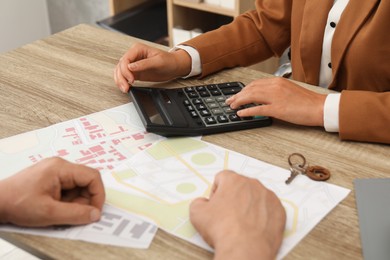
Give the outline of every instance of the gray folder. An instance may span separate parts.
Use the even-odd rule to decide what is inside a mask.
[[[355,189],[356,203],[357,205],[363,253],[364,259],[371,260],[390,260],[390,179],[357,179],[354,181]]]

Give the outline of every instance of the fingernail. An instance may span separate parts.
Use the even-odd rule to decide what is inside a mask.
[[[90,218],[91,222],[95,222],[99,220],[101,216],[101,214],[99,210],[97,209],[93,209],[90,214]]]
[[[129,69],[132,70],[136,68],[136,64],[134,63],[129,63],[128,66]]]
[[[121,86],[120,84],[120,88],[123,93],[127,92],[126,91],[126,87],[123,83]]]

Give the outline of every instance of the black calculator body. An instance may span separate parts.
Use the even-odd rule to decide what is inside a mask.
[[[136,108],[147,131],[153,133],[168,137],[173,136],[192,136],[203,135],[268,126],[272,123],[271,118],[262,116],[240,118],[236,113],[236,110],[232,110],[229,106],[225,104],[225,100],[231,96],[239,92],[245,86],[240,82],[225,82],[227,83],[212,84],[173,89],[157,88],[131,87],[129,94]],[[250,104],[243,107],[255,106]]]

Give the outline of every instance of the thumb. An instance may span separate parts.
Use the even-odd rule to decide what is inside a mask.
[[[130,71],[137,72],[147,70],[151,68],[153,68],[153,62],[152,62],[148,59],[142,59],[144,60],[135,61],[137,62],[132,62],[128,64],[128,68]]]
[[[205,210],[209,200],[205,198],[197,198],[193,200],[190,205],[190,219],[194,226],[196,227],[201,220],[202,216],[204,215],[203,213]]]
[[[101,216],[101,212],[98,208],[88,205],[81,204],[77,203],[61,202],[55,202],[54,207],[51,218],[53,222],[52,224],[69,224],[73,225],[88,224],[92,222],[95,222],[99,220]]]

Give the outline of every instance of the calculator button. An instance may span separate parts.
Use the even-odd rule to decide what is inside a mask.
[[[235,94],[241,91],[241,87],[233,87],[229,88],[221,89],[222,93],[225,95],[230,95]]]
[[[222,93],[218,90],[211,90],[210,92],[212,96],[220,96],[221,94]]]
[[[193,92],[195,91],[195,88],[193,87],[186,87],[185,90],[186,93]]]
[[[217,88],[217,86],[215,85],[209,85],[208,84],[207,89],[211,91],[212,90],[216,90]]]
[[[217,122],[214,117],[207,117],[204,119],[206,124],[216,124]]]
[[[186,99],[186,100],[183,101],[183,104],[186,106],[191,105],[190,101]]]
[[[195,110],[193,106],[189,105],[190,106],[186,106],[187,110],[190,111],[194,111]]]
[[[207,103],[210,103],[215,102],[215,99],[211,97],[207,97],[203,100]]]
[[[233,88],[237,87],[241,88],[239,84],[236,82],[229,82],[227,83],[222,83],[218,84],[218,86],[220,89],[229,88]]]
[[[241,118],[236,114],[231,114],[230,116],[229,114],[229,119],[232,121],[241,121]]]
[[[203,104],[198,104],[200,105],[196,105],[196,109],[199,110],[205,110],[206,108],[207,107]]]
[[[199,91],[199,95],[202,97],[209,97],[210,95],[208,91]]]
[[[228,118],[224,115],[219,115],[221,116],[217,116],[217,121],[220,123],[224,123],[229,122]]]
[[[237,111],[235,110],[234,110],[229,107],[224,107],[226,108],[223,108],[225,113],[229,114],[234,113]]]
[[[216,115],[220,115],[223,114],[223,110],[219,108],[215,108],[217,109],[213,109],[211,110],[212,114]]]
[[[199,97],[198,93],[194,92],[190,92],[186,94],[191,98],[198,98]]]
[[[199,86],[195,89],[199,92],[201,91],[205,91],[206,89],[206,87],[204,86]]]
[[[197,118],[198,117],[198,113],[195,111],[190,111],[190,114],[192,118]]]
[[[200,115],[204,117],[210,116],[212,114],[207,110],[202,110],[198,112],[200,113]]]
[[[216,101],[221,102],[225,102],[226,98],[222,96],[219,96],[215,98]]]
[[[219,108],[219,105],[218,104],[214,102],[215,103],[209,103],[207,104],[210,109]]]
[[[224,108],[227,107],[229,107],[229,105],[225,103],[225,101],[221,102],[219,102],[219,105]]]
[[[203,103],[202,99],[196,98],[197,99],[193,99],[192,102],[195,106],[196,105],[203,104]]]

